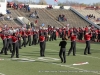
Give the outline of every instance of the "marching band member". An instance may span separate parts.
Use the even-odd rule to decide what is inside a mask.
[[[11,56],[12,59],[16,51],[16,58],[19,58],[19,51],[18,40],[18,36],[17,38],[16,33],[13,33],[12,40],[13,46],[13,50]]]
[[[12,36],[9,32],[6,37],[7,37],[7,52],[8,50],[9,48],[11,53],[12,51]]]
[[[3,30],[1,36],[2,41],[3,39],[3,47],[0,53],[1,55],[4,51],[5,55],[7,55],[7,38],[5,34],[5,30]]]
[[[25,48],[26,46],[26,40],[27,36],[26,31],[24,28],[22,31],[22,37],[23,41],[22,46],[24,45]]]
[[[29,28],[27,32],[28,38],[27,45],[29,42],[29,46],[31,46],[31,34],[32,36],[31,31]]]
[[[86,33],[84,37],[84,38],[86,42],[86,47],[84,51],[84,55],[88,55],[86,53],[88,49],[88,54],[92,54],[90,52],[90,40],[92,36],[92,35],[87,32]]]
[[[46,56],[44,55],[45,51],[45,47],[46,45],[45,40],[45,36],[42,34],[41,33],[39,37],[40,47],[40,56],[42,57]]]
[[[75,56],[76,50],[76,40],[77,36],[72,32],[70,37],[71,41],[71,46],[68,52],[68,57],[73,49],[73,56]]]

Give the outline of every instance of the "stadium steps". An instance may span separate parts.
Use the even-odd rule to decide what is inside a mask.
[[[44,9],[39,9],[35,8],[30,10],[32,11],[29,13],[26,12],[26,14],[24,10],[20,11],[21,10],[18,10],[21,15],[27,18],[32,22],[33,22],[37,19],[31,18],[28,17],[30,13],[34,12],[36,10],[38,14],[39,18],[38,20],[37,18],[38,22],[38,26],[41,26],[42,23],[46,24],[45,25],[46,28],[48,25],[54,26],[61,27],[61,24],[60,24],[56,21],[49,15],[48,15],[47,11],[46,13]]]
[[[11,13],[11,14],[4,15],[6,16],[4,18],[6,19],[3,21],[1,21],[3,25],[6,25],[14,27],[20,27],[20,25],[16,20],[17,16],[18,16],[16,12],[16,10],[15,10],[11,8],[9,9]],[[13,20],[10,20],[12,21],[7,20],[7,15],[12,15]]]
[[[1,20],[0,22],[0,26],[3,27],[4,26]]]
[[[74,9],[76,10],[81,14],[84,16],[86,16],[90,14],[92,14],[96,17],[94,18],[99,18],[100,16],[100,14],[95,10],[88,10],[82,9],[84,10]]]
[[[18,10],[18,12],[19,12],[21,16],[23,16],[29,20],[30,22],[35,23],[33,22],[37,19],[31,18],[29,18],[29,14],[35,10],[31,9],[31,12],[27,12],[24,10]]]
[[[57,21],[44,10],[46,9],[41,9],[42,14],[44,14],[45,18],[45,20],[48,19],[47,23],[48,21],[48,25],[59,27],[61,27],[61,24],[57,23]],[[43,16],[42,15],[42,17],[43,17]]]
[[[12,14],[12,15],[14,18],[14,22],[18,24],[16,25],[22,26],[22,25],[18,20],[17,22],[17,17],[22,17],[23,15],[19,12],[22,12],[17,10],[11,9],[13,10],[10,10]]]
[[[56,22],[57,26],[58,27],[62,27],[63,25],[63,24],[57,21],[56,20],[54,16],[45,9],[42,9],[44,13],[48,15],[52,20]]]
[[[77,27],[81,27],[89,25],[89,23],[88,23],[77,15],[73,12],[71,10],[57,9],[53,9],[49,10],[46,11],[50,12],[53,16],[54,15],[55,18],[57,19],[57,18],[60,14],[64,14],[67,19],[67,21],[63,22],[62,22],[64,26],[67,26],[65,25],[70,24],[70,27],[74,27],[72,26]]]
[[[96,10],[96,12],[100,14],[100,10]],[[99,16],[99,18],[100,18],[100,17]]]

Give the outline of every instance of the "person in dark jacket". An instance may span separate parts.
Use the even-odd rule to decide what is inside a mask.
[[[62,38],[62,40],[59,44],[60,47],[59,56],[61,60],[61,64],[62,62],[66,63],[66,47],[67,43],[66,40],[67,40],[65,36]]]
[[[46,48],[45,36],[42,34],[41,33],[39,37],[40,47],[40,55],[41,57],[45,57],[45,46]]]

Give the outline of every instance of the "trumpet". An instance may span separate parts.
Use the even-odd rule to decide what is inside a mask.
[[[65,36],[65,39],[68,40],[68,36]]]
[[[62,37],[66,40],[68,40],[68,36],[64,36]]]

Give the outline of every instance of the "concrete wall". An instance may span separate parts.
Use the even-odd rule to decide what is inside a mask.
[[[23,17],[17,17],[17,20],[24,25],[28,24],[30,22],[27,18]]]
[[[6,14],[6,10],[7,0],[2,0],[2,2],[0,2],[0,13],[5,14]]]
[[[29,5],[30,8],[46,8],[50,5]],[[53,6],[54,9],[59,9],[61,7],[59,6]],[[64,9],[70,9],[70,6],[64,6]]]

